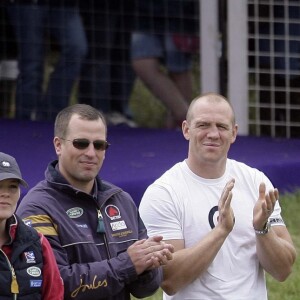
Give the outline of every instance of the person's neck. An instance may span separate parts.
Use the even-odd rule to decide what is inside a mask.
[[[93,190],[93,183],[89,182],[90,183],[84,183],[80,184],[76,183],[72,184],[71,182],[71,185],[75,188],[88,194],[91,194]]]
[[[196,174],[198,176],[207,179],[216,179],[221,177],[224,175],[226,167],[226,161],[217,163],[203,162],[202,163],[196,162],[190,159],[186,160],[188,166],[192,172]]]

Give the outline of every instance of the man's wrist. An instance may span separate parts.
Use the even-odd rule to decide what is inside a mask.
[[[260,230],[255,228],[254,229],[255,233],[258,235],[264,235],[268,233],[270,229],[270,223],[271,222],[267,221],[264,226],[264,228]]]

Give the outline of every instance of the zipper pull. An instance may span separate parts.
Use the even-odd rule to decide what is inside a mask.
[[[105,229],[103,219],[103,217],[100,210],[101,209],[97,210],[98,214],[98,222],[97,229],[97,233],[105,233]]]
[[[18,294],[19,292],[19,287],[16,279],[16,275],[14,270],[13,268],[11,269],[12,273],[12,277],[11,288],[11,292],[14,294]]]

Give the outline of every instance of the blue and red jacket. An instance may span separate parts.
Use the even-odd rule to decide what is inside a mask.
[[[46,238],[35,230],[27,226],[15,215],[6,220],[6,227],[8,235],[10,239],[8,243],[2,246],[0,253],[0,299],[15,299],[32,300],[36,299],[51,300],[59,300],[63,299],[63,283],[50,245]]]
[[[108,299],[129,300],[131,294],[138,298],[147,297],[154,293],[160,285],[162,278],[162,272],[161,268],[145,272],[137,276],[135,268],[127,252],[127,248],[136,241],[147,238],[147,233],[136,206],[130,195],[120,188],[96,178],[93,195],[87,194],[72,187],[62,176],[56,168],[57,161],[50,163],[45,173],[45,179],[28,192],[21,202],[17,211],[20,216],[47,237],[52,247],[64,282],[65,294],[65,299],[87,299],[91,300],[102,299]]]

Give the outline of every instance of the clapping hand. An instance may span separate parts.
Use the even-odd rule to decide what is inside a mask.
[[[234,186],[235,180],[231,179],[226,185],[223,190],[221,197],[219,201],[218,208],[219,212],[218,225],[223,228],[228,234],[233,228],[235,221],[234,213],[231,206],[232,194],[232,190]]]
[[[254,207],[253,214],[253,227],[256,229],[262,229],[268,220],[268,219],[271,215],[273,213],[276,201],[277,200],[279,199],[279,193],[277,189],[273,189],[266,193],[266,187],[264,183],[261,183],[259,187],[259,194],[258,199]]]
[[[127,251],[135,267],[138,275],[147,270],[159,267],[159,266],[166,265],[168,261],[172,259],[174,251],[174,247],[170,244],[168,244],[162,241],[163,237],[161,236],[154,236],[147,239],[137,241],[129,247]]]

